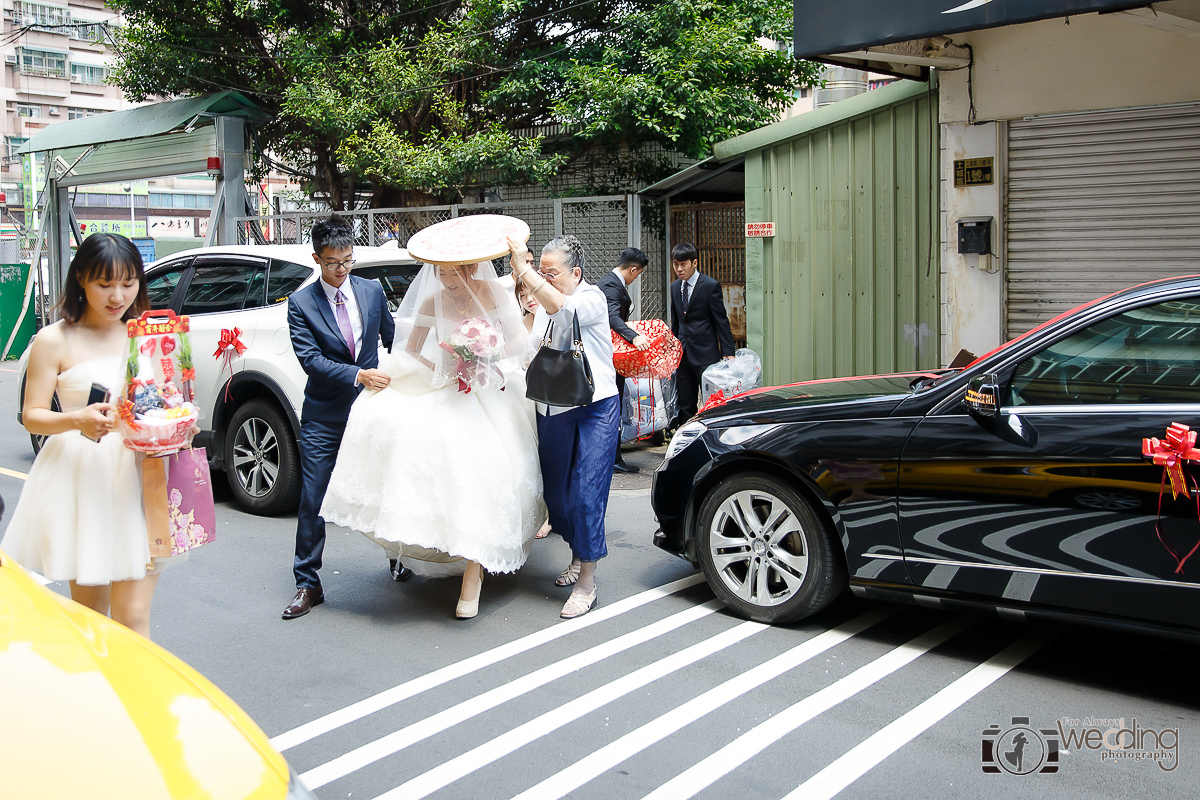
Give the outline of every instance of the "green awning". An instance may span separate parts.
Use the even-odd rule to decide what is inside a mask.
[[[147,105],[123,111],[96,115],[51,125],[27,141],[17,152],[26,153],[72,149],[107,143],[133,140],[180,131],[195,120],[195,127],[211,124],[205,117],[212,116],[229,116],[240,117],[251,123],[267,122],[272,117],[237,91],[224,91],[203,96]]]

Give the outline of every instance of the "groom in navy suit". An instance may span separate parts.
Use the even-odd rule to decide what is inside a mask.
[[[363,387],[379,390],[389,385],[389,376],[377,369],[379,341],[391,351],[395,328],[382,287],[374,281],[352,277],[354,232],[348,221],[334,214],[317,222],[312,229],[314,259],[321,268],[320,279],[297,290],[289,299],[288,321],[293,349],[308,378],[304,395],[299,443],[302,485],[298,514],[294,571],[298,593],[282,614],[284,620],[302,616],[325,600],[318,575],[325,541],[325,523],[319,513],[353,402]],[[393,567],[393,577],[401,581],[412,574],[398,562]]]

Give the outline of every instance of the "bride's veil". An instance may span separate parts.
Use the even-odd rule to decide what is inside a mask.
[[[426,263],[406,292],[396,313],[396,331],[393,348],[405,350],[430,369],[432,385],[438,387],[457,381],[462,370],[459,358],[442,344],[450,345],[452,335],[458,334],[454,341],[461,343],[463,333],[484,334],[480,353],[472,355],[473,363],[479,366],[471,371],[481,378],[472,388],[503,388],[505,376],[525,364],[532,348],[530,338],[521,320],[521,312],[510,286],[500,280],[491,262],[453,267]],[[492,330],[498,336],[494,347],[488,347]],[[472,325],[475,320],[482,321],[486,325]]]

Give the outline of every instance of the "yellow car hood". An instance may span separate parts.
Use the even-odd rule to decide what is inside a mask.
[[[0,551],[0,787],[0,794],[14,798],[113,798],[146,800],[188,798],[220,800],[281,799],[287,794],[289,768],[253,721],[214,685],[173,655],[111,620],[41,587]]]

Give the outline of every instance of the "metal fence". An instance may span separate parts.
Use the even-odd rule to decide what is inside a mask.
[[[338,213],[352,221],[356,231],[356,245],[379,246],[393,240],[403,246],[414,233],[430,225],[449,219],[472,214],[505,214],[523,219],[531,229],[530,247],[535,250],[556,236],[575,235],[583,242],[585,249],[585,279],[593,283],[614,267],[621,251],[627,247],[641,247],[650,258],[649,268],[633,289],[634,317],[666,319],[666,288],[669,284],[660,223],[654,213],[644,222],[641,198],[636,195],[600,196],[365,210]],[[287,214],[237,218],[239,244],[292,244],[310,241],[311,228],[316,219],[327,216],[327,212],[292,212]],[[507,271],[507,258],[496,265],[500,271]]]

